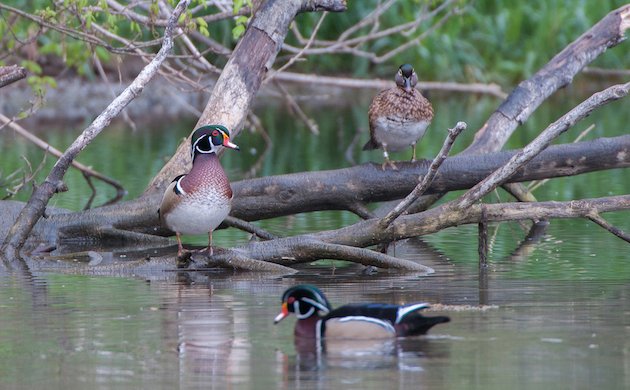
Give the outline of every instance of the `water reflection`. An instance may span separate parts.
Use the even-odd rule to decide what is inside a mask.
[[[335,368],[358,370],[391,370],[420,372],[424,370],[422,366],[422,359],[442,357],[448,355],[437,346],[431,344],[431,336],[373,340],[325,340],[321,346],[316,343],[314,339],[295,339],[294,344],[296,355],[286,355],[286,359],[289,363],[288,372],[295,371],[295,378],[299,376],[296,372],[305,371],[315,371],[326,372]]]
[[[26,275],[6,274],[0,277],[0,388],[63,387],[67,389],[92,387],[143,388],[224,388],[228,387],[263,388],[468,388],[480,385],[494,389],[510,384],[520,387],[566,385],[579,388],[583,383],[604,388],[627,388],[630,363],[630,286],[623,282],[510,280],[505,272],[491,273],[487,299],[494,306],[487,310],[475,309],[479,291],[477,279],[465,277],[462,267],[451,267],[449,275],[420,278],[388,275],[358,275],[354,269],[338,269],[332,277],[328,267],[309,267],[309,271],[287,278],[266,278],[250,274],[199,275],[181,272],[159,281],[44,274]],[[423,337],[368,342],[336,341],[318,349],[311,341],[293,340],[293,320],[273,326],[282,292],[290,285],[318,280],[333,305],[369,301],[399,303],[422,300],[457,306],[443,308],[453,321]],[[468,302],[472,309],[455,310]],[[442,257],[443,268],[451,261]]]
[[[448,358],[449,350],[442,344],[435,344],[430,335],[414,338],[366,341],[350,340],[327,342],[323,348],[313,350],[314,345],[300,340],[295,342],[296,354],[282,354],[281,358],[286,368],[286,376],[285,388],[330,388],[331,384],[364,388],[417,388],[434,374],[426,371],[426,364],[430,361]]]

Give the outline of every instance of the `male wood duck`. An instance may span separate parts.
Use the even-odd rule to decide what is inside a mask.
[[[382,91],[375,96],[368,110],[370,133],[370,140],[363,146],[363,150],[382,148],[385,160],[383,164],[383,170],[388,165],[395,169],[397,168],[390,160],[388,151],[399,151],[412,145],[412,161],[416,161],[416,144],[423,136],[434,115],[431,103],[415,88],[418,78],[412,66],[408,64],[402,64],[395,76],[396,86]]]
[[[286,290],[282,297],[282,306],[281,313],[273,320],[276,324],[293,312],[298,318],[294,331],[296,338],[314,338],[318,340],[345,339],[378,339],[425,334],[434,325],[450,321],[449,317],[442,316],[430,317],[422,316],[419,311],[430,306],[426,303],[415,303],[406,305],[382,304],[377,303],[365,304],[352,304],[343,306],[333,310],[325,296],[317,287],[310,285],[297,285]]]
[[[180,234],[195,234],[208,233],[209,241],[207,251],[212,256],[212,231],[217,228],[228,215],[231,209],[232,191],[228,178],[220,163],[216,152],[220,146],[238,150],[238,146],[230,141],[230,135],[228,129],[221,125],[207,125],[197,129],[192,133],[191,142],[192,168],[188,174],[177,176],[166,189],[160,207],[158,211],[162,225],[175,232],[178,244],[178,257],[182,257],[183,251]]]

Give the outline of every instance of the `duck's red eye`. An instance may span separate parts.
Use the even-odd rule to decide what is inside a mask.
[[[287,299],[287,302],[288,304],[292,304],[295,300],[295,298],[294,297],[290,297]]]
[[[218,136],[219,134],[218,130],[215,130],[212,132],[212,136]]]

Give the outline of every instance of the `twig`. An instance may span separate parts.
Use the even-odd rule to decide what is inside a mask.
[[[347,209],[351,212],[363,219],[368,219],[373,218],[376,216],[374,214],[364,203],[360,202],[352,202],[347,205]]]
[[[630,234],[625,233],[624,231],[614,226],[607,221],[599,215],[598,211],[592,211],[585,217],[588,219],[597,224],[616,236],[630,243]]]
[[[630,76],[630,69],[610,69],[595,67],[586,67],[583,72],[586,74],[599,76],[610,77],[625,77]]]
[[[262,138],[264,142],[264,150],[259,154],[257,159],[243,175],[244,179],[255,177],[257,173],[261,168],[265,160],[266,155],[271,152],[273,145],[273,141],[264,127],[259,117],[250,111],[247,116],[247,124],[255,129],[253,130],[259,133]]]
[[[384,3],[379,5],[378,5],[376,9],[369,14],[364,18],[363,18],[356,24],[347,29],[339,36],[338,40],[343,41],[347,39],[351,35],[363,27],[367,26],[371,23],[375,23],[381,15],[391,7],[397,0],[389,0]]]
[[[485,179],[473,187],[458,199],[454,201],[453,206],[459,209],[466,209],[508,179],[519,169],[541,152],[550,144],[552,140],[570,128],[597,108],[605,104],[619,99],[627,95],[630,91],[630,83],[626,83],[613,86],[606,89],[593,95],[581,103],[548,127],[537,137],[532,142],[511,158],[509,162],[494,172]]]
[[[423,177],[421,182],[413,189],[409,195],[384,217],[379,221],[379,226],[384,229],[388,227],[392,222],[406,211],[427,189],[431,184],[439,168],[446,158],[455,140],[467,126],[465,122],[458,122],[454,128],[449,130],[448,135],[440,151],[429,167],[427,172]]]
[[[135,22],[149,27],[151,26],[166,27],[168,24],[168,18],[164,18],[160,19],[156,18],[151,18],[147,16],[131,11],[129,6],[126,6],[116,1],[111,0],[107,0],[108,6],[117,13],[122,15]],[[209,23],[231,18],[235,16],[246,15],[251,11],[248,6],[244,6],[235,14],[232,10],[228,10],[215,14],[211,14],[199,16]],[[204,4],[198,6],[190,9],[190,13],[193,15],[200,10],[206,11],[208,5]],[[184,22],[179,26],[184,28]]]
[[[227,226],[236,228],[254,235],[264,240],[269,240],[277,238],[277,236],[249,222],[233,217],[229,216],[222,222]]]
[[[190,38],[186,35],[181,27],[177,27],[176,32],[180,37],[186,47],[192,54],[197,61],[201,63],[203,67],[207,72],[211,72],[216,74],[220,74],[220,70],[209,62],[201,53],[194,44]],[[172,11],[168,5],[163,1],[159,1],[160,8],[163,13],[168,14]]]
[[[529,184],[527,190],[528,190],[530,194],[540,187],[545,184],[550,180],[548,179],[544,179],[542,180],[533,181],[533,182]],[[579,134],[573,142],[574,143],[576,143],[580,141],[591,131],[595,128],[595,124],[592,124],[589,126],[583,131]]]
[[[299,119],[303,121],[311,133],[318,135],[319,133],[319,129],[317,123],[313,119],[308,117],[288,91],[280,83],[274,82],[274,84],[280,91],[283,95],[291,110],[297,115]]]
[[[91,34],[86,33],[82,31],[72,29],[64,25],[52,23],[38,16],[33,15],[2,3],[0,3],[0,8],[8,11],[30,20],[42,26],[52,29],[69,36],[75,39],[103,47],[109,51],[115,53],[128,53],[134,49],[131,49],[114,47],[103,40]],[[146,46],[153,46],[159,44],[159,41],[152,41],[152,42],[142,44]]]
[[[340,77],[324,76],[313,74],[303,74],[291,72],[276,73],[272,75],[277,80],[318,85],[333,86],[343,88],[362,88],[385,89],[394,86],[394,82],[392,81],[377,79],[357,79]],[[417,86],[421,91],[430,90],[470,93],[488,94],[503,99],[508,95],[496,84],[443,82],[435,82],[419,81]]]
[[[43,214],[50,199],[61,188],[64,175],[74,159],[135,97],[139,96],[145,86],[158,71],[160,66],[168,56],[173,44],[173,29],[179,17],[189,4],[190,0],[180,0],[169,20],[169,24],[164,33],[163,45],[158,53],[148,65],[144,67],[136,78],[82,133],[63,154],[55,164],[45,181],[35,191],[21,212],[11,229],[1,249],[7,260],[12,261],[18,257],[18,252],[22,247],[35,224]]]
[[[455,0],[447,0],[428,13],[420,16],[411,21],[382,30],[373,31],[366,35],[362,35],[357,37],[334,41],[314,41],[314,44],[320,46],[305,50],[294,47],[288,44],[283,45],[283,49],[289,52],[296,53],[304,50],[304,55],[339,53],[348,53],[356,55],[369,56],[376,57],[376,54],[365,52],[355,48],[368,42],[398,34],[410,29],[414,29],[426,20],[430,19],[454,4]],[[376,24],[379,19],[375,19]]]
[[[506,183],[501,186],[505,190],[511,195],[518,201],[523,202],[529,202],[536,201],[536,199],[532,192],[527,188],[527,186],[522,183]]]
[[[390,51],[380,55],[376,55],[375,53],[369,53],[367,56],[373,63],[378,64],[383,63],[389,60],[393,57],[403,52],[407,51],[411,47],[419,44],[424,39],[439,28],[454,15],[460,14],[461,10],[457,8],[451,9],[436,22],[418,36],[391,50]]]
[[[92,56],[95,65],[98,73],[105,84],[108,88],[113,98],[115,98],[116,94],[112,86],[100,60],[95,51]],[[122,115],[124,120],[131,128],[134,132],[137,128],[134,121],[130,118],[128,112],[124,111],[123,110]]]
[[[8,199],[14,196],[23,188],[29,183],[34,181],[35,177],[38,173],[45,165],[46,154],[38,166],[34,171],[30,162],[26,157],[22,156],[22,158],[28,168],[28,174],[24,172],[23,176],[19,183],[14,185],[11,189],[7,188],[7,195],[1,199],[4,200]],[[8,183],[22,170],[20,169],[7,176],[4,181]]]
[[[294,56],[289,59],[289,61],[279,68],[276,72],[281,72],[287,69],[302,57],[304,53],[311,45],[323,21],[328,14],[328,12],[323,12],[315,27],[314,28],[308,41],[301,51],[300,51]]]
[[[20,135],[40,148],[58,158],[62,157],[62,152],[52,146],[22,127],[11,119],[0,113],[0,121],[9,126]],[[125,195],[126,191],[122,185],[117,181],[108,177],[101,173],[96,171],[89,167],[84,165],[78,161],[72,160],[71,165],[83,173],[85,177],[94,177],[113,187],[116,191],[117,197],[121,197]]]

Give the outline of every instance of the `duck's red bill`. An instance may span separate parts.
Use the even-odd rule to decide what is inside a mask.
[[[288,306],[286,302],[285,301],[282,305],[281,312],[276,316],[274,320],[274,324],[276,324],[285,318],[289,315]]]

